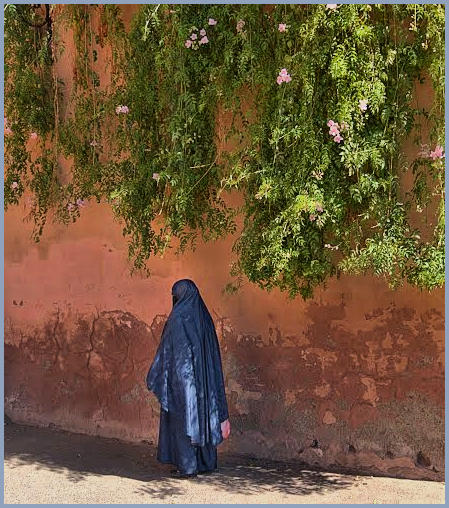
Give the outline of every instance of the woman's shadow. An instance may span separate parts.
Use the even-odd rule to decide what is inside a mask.
[[[9,421],[5,426],[5,460],[13,467],[31,463],[38,469],[51,470],[65,475],[71,482],[81,482],[90,476],[113,475],[144,482],[135,492],[144,496],[151,496],[160,500],[185,493],[186,487],[185,482],[211,486],[228,493],[243,494],[259,494],[274,492],[290,495],[304,495],[349,487],[355,482],[352,478],[316,470],[300,464],[280,462],[264,459],[257,459],[232,454],[219,454],[219,470],[212,474],[199,476],[186,480],[175,479],[171,477],[170,466],[160,464],[156,459],[156,446],[149,444],[140,444],[126,443],[119,440],[71,433],[52,427],[40,428],[16,424]]]

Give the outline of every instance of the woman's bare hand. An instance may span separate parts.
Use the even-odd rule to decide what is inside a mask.
[[[221,423],[221,429],[223,438],[226,439],[229,437],[231,428],[230,425],[229,419],[228,419]]]

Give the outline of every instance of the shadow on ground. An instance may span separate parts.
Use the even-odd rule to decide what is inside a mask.
[[[339,489],[348,488],[357,480],[353,477],[303,468],[299,465],[231,455],[219,454],[219,471],[211,475],[185,480],[172,479],[170,475],[171,466],[159,464],[155,459],[156,448],[148,445],[125,443],[117,440],[70,433],[56,429],[31,427],[10,422],[5,425],[5,461],[9,461],[11,468],[19,467],[25,464],[33,464],[36,468],[60,472],[64,472],[70,481],[80,482],[92,475],[100,476],[111,475],[134,479],[146,483],[137,489],[136,494],[150,495],[162,500],[169,497],[183,494],[182,482],[212,485],[232,493],[252,494],[266,491],[294,495],[304,495]]]

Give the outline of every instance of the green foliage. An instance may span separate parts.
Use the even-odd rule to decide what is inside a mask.
[[[127,84],[126,88],[118,88],[109,101],[111,110],[117,105],[129,105],[130,112],[120,116],[110,137],[118,155],[128,153],[126,160],[113,161],[107,172],[113,171],[116,176],[112,183],[110,198],[116,199],[115,211],[125,222],[125,233],[131,236],[130,250],[136,267],[143,268],[151,252],[163,252],[173,237],[178,237],[181,250],[194,241],[197,231],[201,231],[204,239],[217,238],[233,230],[232,213],[217,194],[222,169],[218,165],[214,130],[218,87],[210,77],[220,56],[217,48],[212,58],[207,49],[202,48],[193,55],[188,54],[184,44],[187,31],[204,23],[197,8],[186,5],[184,17],[178,20],[170,15],[168,6],[143,7],[134,20],[129,36],[124,46],[122,80]],[[153,222],[161,215],[165,221],[156,232]]]
[[[414,5],[340,5],[334,11],[323,5],[142,5],[126,32],[117,6],[68,5],[59,21],[73,30],[76,49],[74,90],[71,97],[74,114],[63,121],[56,108],[59,89],[51,74],[51,59],[29,56],[45,54],[45,37],[36,39],[35,29],[26,26],[20,13],[31,17],[32,6],[7,7],[5,53],[8,57],[7,116],[14,122],[13,135],[7,138],[8,167],[4,203],[16,203],[27,184],[21,179],[30,161],[24,142],[30,128],[50,137],[54,148],[32,167],[40,182],[29,186],[40,204],[35,216],[40,235],[50,203],[55,206],[57,219],[67,223],[79,217],[78,199],[108,200],[129,241],[129,256],[135,269],[147,269],[147,259],[177,244],[179,250],[194,246],[198,233],[207,241],[236,231],[235,214],[243,213],[243,227],[234,246],[237,259],[231,271],[238,284],[245,278],[268,290],[277,287],[293,296],[312,297],[313,288],[342,271],[383,275],[393,288],[407,281],[422,288],[432,289],[444,285],[444,164],[442,158],[431,158],[429,150],[422,151],[412,162],[405,162],[401,149],[403,141],[413,134],[416,145],[423,144],[419,123],[423,118],[432,125],[428,147],[444,146],[444,5]],[[111,47],[110,86],[101,86],[96,65],[99,47]],[[430,111],[413,104],[416,82],[430,82],[434,95]],[[58,154],[74,160],[70,182],[62,184],[55,175]],[[435,201],[440,200],[433,237],[422,240],[431,225],[417,218],[432,215]],[[235,189],[245,197],[242,209],[230,207],[222,196]],[[219,110],[226,114],[231,123],[224,139],[217,123]],[[342,140],[329,133],[328,120],[336,121]],[[413,187],[407,191],[402,182],[409,172],[413,177]],[[101,32],[94,33],[92,15],[100,17]],[[277,83],[282,68],[292,79]],[[227,140],[234,149],[223,152],[219,146]],[[208,41],[199,45],[202,30],[206,30]],[[10,190],[12,181],[19,181],[18,189]]]
[[[44,155],[32,162],[30,151],[30,135],[37,135],[42,149],[46,137],[51,135],[55,123],[53,78],[51,70],[52,61],[50,36],[47,24],[34,5],[9,5],[5,6],[5,128],[10,130],[10,134],[5,136],[5,165],[7,169],[5,176],[5,208],[18,203],[27,186],[39,195],[32,208],[31,215],[36,225],[33,235],[38,242],[49,209],[55,203],[47,170],[48,160]]]

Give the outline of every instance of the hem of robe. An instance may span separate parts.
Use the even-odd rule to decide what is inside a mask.
[[[181,473],[188,474],[210,471],[218,468],[218,462],[217,447],[209,443],[203,447],[191,444],[191,438],[179,431],[183,428],[183,421],[178,419],[176,416],[161,409],[157,458],[158,462],[175,465]]]

